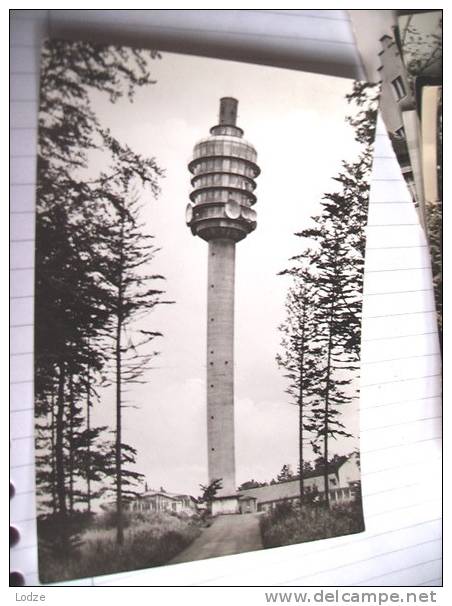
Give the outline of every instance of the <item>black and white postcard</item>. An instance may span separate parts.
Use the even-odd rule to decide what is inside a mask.
[[[363,532],[359,439],[359,391],[362,295],[367,207],[379,87],[363,82],[258,65],[122,47],[52,40],[42,47],[36,227],[35,348],[36,473],[40,580],[48,583],[184,562]]]

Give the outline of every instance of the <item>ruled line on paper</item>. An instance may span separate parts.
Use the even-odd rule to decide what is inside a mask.
[[[415,423],[420,423],[426,421],[441,419],[443,415],[434,415],[415,419],[411,419],[408,421],[404,421],[396,423],[392,423],[387,425],[365,428],[365,427],[360,429],[360,433],[366,433],[388,429],[390,429],[402,426],[409,426]]]
[[[377,315],[370,316],[366,316],[366,320],[397,317],[402,316],[404,317],[408,315],[414,315],[436,313],[436,309],[429,309],[431,310],[412,311],[401,313],[396,313]]]
[[[409,294],[419,292],[431,292],[431,288],[418,288],[420,289],[404,290],[393,291],[375,292],[365,292],[365,296],[367,297],[374,296],[395,295],[404,294]]]
[[[441,540],[439,538],[425,541],[408,546],[395,549],[362,559],[343,564],[330,568],[326,571],[323,571],[312,576],[317,576],[326,572],[331,572],[343,569],[357,563],[361,564],[366,562],[385,557],[391,554],[399,553],[434,542],[435,544]],[[302,575],[304,576],[289,579],[282,582],[281,584],[284,585],[298,581],[313,575]],[[413,565],[414,568],[422,564],[441,559],[436,557],[435,560],[429,560]],[[398,569],[398,571],[409,569],[410,566]],[[385,574],[380,576],[386,576]]]
[[[424,266],[420,267],[412,267],[414,268],[409,267],[405,268],[401,267],[392,268],[388,269],[368,270],[367,274],[379,273],[407,271],[429,270],[430,270],[430,266]]]
[[[327,15],[326,16],[325,12],[332,13],[343,13],[343,11],[336,11],[332,10],[324,11],[308,11],[304,10],[294,11],[285,11],[269,10],[268,13],[285,16],[287,16],[289,12],[293,17],[298,18],[320,19],[338,21],[342,21],[346,22],[349,20],[342,15],[335,16]],[[250,9],[249,13],[258,13],[261,11],[254,9]],[[310,13],[318,13],[314,15]]]
[[[26,295],[14,295],[9,297],[10,300],[21,299],[34,299],[34,295],[32,294]]]
[[[393,445],[387,445],[382,447],[370,449],[366,449],[361,446],[361,453],[365,455],[372,453],[379,452],[396,448],[405,448],[422,443],[427,442],[439,441],[441,438],[441,434],[439,434],[434,436],[411,441],[412,442],[401,443]]]
[[[361,362],[361,366],[368,366],[381,363],[391,362],[403,360],[421,359],[429,357],[433,357],[440,356],[440,352],[434,352],[432,353],[424,353],[416,355],[403,356],[399,356],[395,358],[389,358],[370,361]]]
[[[440,561],[443,559],[440,557],[424,561],[410,566],[406,566],[402,568],[394,569],[384,574],[375,576],[370,578],[366,578],[358,583],[359,585],[380,579],[385,577],[390,576],[395,573],[400,572],[411,569],[427,564]],[[441,540],[437,539],[439,541]]]
[[[419,460],[413,463],[396,465],[390,467],[386,467],[370,471],[365,471],[364,475],[366,479],[367,478],[372,475],[385,473],[389,472],[393,472],[399,469],[406,469],[411,466],[415,468],[415,469],[419,468]],[[441,456],[439,455],[434,459],[432,459],[432,462],[441,462]],[[410,504],[410,506],[417,506],[422,505],[420,502]],[[437,501],[441,502],[441,499],[436,498],[434,499],[429,499],[429,500]]]
[[[404,400],[400,400],[388,402],[380,403],[373,403],[369,408],[373,409],[382,407],[408,403],[431,399],[439,398],[443,397],[441,393],[430,395],[416,398],[412,398]]]
[[[390,336],[375,337],[368,339],[364,339],[361,341],[367,343],[371,342],[385,340],[389,340],[400,339],[409,337],[418,336],[437,335],[437,331],[429,331],[431,332],[414,333],[402,335]]]
[[[324,554],[328,554],[332,551],[349,550],[356,546],[373,540],[374,539],[398,532],[402,533],[403,531],[421,527],[421,526],[440,521],[440,518],[434,518],[416,524],[406,525],[401,525],[400,527],[366,536],[362,534],[352,535],[336,538],[336,539],[343,539],[340,544],[332,545],[330,541],[328,546],[321,546],[322,542],[316,542],[312,544],[306,544],[293,545],[292,548],[297,547],[299,552],[304,553],[308,547],[313,556],[322,556],[323,563],[329,558]],[[285,568],[289,565],[293,565],[299,568],[299,559],[300,555],[297,555],[292,559],[282,555],[285,551],[277,550],[272,566],[284,567]],[[141,576],[146,573],[140,571],[130,572],[121,573],[120,578],[124,579]],[[202,579],[204,583],[225,578],[225,574],[218,574],[217,576],[206,579]],[[328,572],[329,568],[325,568],[324,572]],[[97,582],[102,585],[102,579]],[[332,561],[337,560],[333,557]],[[279,556],[277,552],[282,553]],[[108,583],[108,579],[104,582]]]
[[[415,245],[410,244],[408,245],[386,246],[372,247],[366,248],[366,252],[369,250],[382,250],[403,249],[410,249],[414,248],[417,249],[424,248],[428,248],[428,244],[419,244],[421,245],[413,244]]]
[[[367,224],[367,228],[382,228],[380,227],[389,228],[412,227],[417,227],[415,228],[419,229],[419,225],[420,224],[412,222],[414,223],[393,223],[383,224],[369,223]]]
[[[391,201],[389,200],[385,200],[379,201],[375,200],[372,202],[372,206],[378,205],[381,204],[385,204],[388,206],[401,205],[406,206],[411,208],[413,206],[413,202],[409,200],[395,200]]]
[[[10,272],[32,271],[34,271],[34,266],[29,266],[27,267],[12,267],[10,268]],[[12,241],[14,243],[33,242],[34,242],[34,239],[26,240],[19,240],[17,239]]]
[[[442,578],[432,578],[434,579],[429,579],[418,584],[423,586],[425,585],[429,585],[433,586],[442,582]]]
[[[319,555],[322,560],[317,562],[321,567],[328,558],[325,554],[329,554],[330,551],[343,552],[344,556],[348,556],[350,552],[353,553],[354,547],[370,543],[376,538],[385,537],[389,534],[393,534],[400,530],[401,534],[405,530],[423,526],[424,522],[420,524],[407,525],[387,531],[364,536],[361,534],[350,537],[341,537],[341,543],[334,545],[330,544],[329,548],[322,547],[316,549],[314,546],[308,555],[317,558]],[[301,544],[297,552],[301,555],[295,556],[293,560],[286,558],[279,558],[276,563],[277,567],[284,566],[282,573],[287,575],[286,568],[291,566],[299,571],[299,557],[308,556],[305,544]],[[320,572],[329,572],[331,569],[327,567]],[[331,561],[335,562],[340,558],[334,557]],[[348,585],[353,583],[344,583]],[[426,524],[430,523],[427,520]],[[278,584],[281,582],[278,579]]]
[[[385,178],[377,178],[373,179],[373,182],[400,182],[400,179],[397,177],[391,178],[387,178],[387,177]]]
[[[26,550],[27,549],[37,549],[37,544],[36,542],[34,543],[22,545],[20,544],[23,540],[23,535],[21,532],[21,538],[19,544],[15,545],[12,549],[15,553]],[[35,517],[33,519],[28,521],[35,521]]]
[[[365,384],[361,383],[361,388],[377,387],[381,385],[385,385],[404,382],[413,381],[417,380],[437,377],[442,375],[439,373],[434,373],[436,374],[431,374],[420,376],[401,378],[396,378],[369,384]]]
[[[435,525],[439,522],[441,522],[441,517],[435,515],[435,517],[423,519],[422,521],[396,526],[375,532],[367,536],[363,533],[355,535],[351,535],[344,537],[344,541],[340,544],[331,547],[331,549],[337,550],[342,548],[347,545],[353,540],[353,542],[362,543],[372,540],[376,538],[398,533],[402,534],[407,530],[430,524],[431,525]],[[315,551],[316,555],[328,550],[328,548],[322,547]]]

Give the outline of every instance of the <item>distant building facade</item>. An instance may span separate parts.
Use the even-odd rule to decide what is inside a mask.
[[[299,478],[258,487],[239,490],[233,496],[234,501],[227,511],[219,511],[212,508],[212,515],[225,514],[242,514],[271,511],[279,504],[284,502],[295,503],[299,502],[300,494],[300,487]],[[187,515],[191,516],[205,511],[208,505],[199,502],[189,494],[170,493],[161,488],[160,490],[146,490],[123,505],[124,511],[148,513],[157,513],[162,512]],[[340,457],[336,463],[329,464],[329,487],[330,505],[351,502],[354,498],[354,486],[360,479],[359,459],[357,454],[353,454],[348,457]],[[323,500],[324,482],[323,468],[304,473],[304,488],[306,496],[311,498],[314,502]]]
[[[300,483],[298,477],[297,479],[239,491],[240,513],[252,513],[258,511],[269,511],[279,504],[284,502],[295,503],[299,501],[300,493]],[[354,499],[353,485],[361,480],[357,454],[341,459],[335,464],[331,464],[328,478],[329,482],[330,505],[349,502]],[[321,500],[324,492],[324,478],[322,469],[306,472],[304,479],[305,494]]]
[[[417,205],[421,202],[420,195],[422,191],[417,138],[419,127],[416,110],[415,98],[401,54],[396,42],[390,35],[384,35],[380,40],[382,48],[379,54],[381,64],[378,70],[380,74],[381,82],[380,109],[385,124],[395,153],[399,163],[404,178],[410,190],[412,197]]]
[[[415,99],[409,81],[406,69],[398,47],[394,39],[385,34],[380,40],[382,48],[379,54],[381,66],[378,69],[381,79],[381,110],[386,126],[391,133],[398,133],[401,137],[403,134],[403,125],[402,112],[415,109]]]
[[[148,490],[137,496],[132,500],[124,504],[124,511],[149,513],[158,512],[162,512],[191,515],[195,514],[197,510],[196,501],[191,495],[184,494],[170,493],[163,490]]]

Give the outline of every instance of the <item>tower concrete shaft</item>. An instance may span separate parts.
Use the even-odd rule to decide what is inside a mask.
[[[233,495],[236,491],[235,474],[234,424],[234,295],[235,263],[235,242],[228,239],[216,239],[209,242],[208,272],[207,357],[207,427],[208,449],[208,473],[210,482],[216,479],[222,479],[222,488],[216,496]]]

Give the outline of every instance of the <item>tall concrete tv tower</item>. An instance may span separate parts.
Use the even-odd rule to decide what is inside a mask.
[[[243,139],[243,130],[236,125],[238,100],[226,96],[220,100],[219,123],[210,129],[211,136],[201,140],[194,146],[193,157],[188,166],[193,176],[191,182],[193,187],[186,213],[186,221],[193,234],[208,242],[207,360],[207,408],[208,472],[209,482],[218,479],[222,479],[222,487],[212,505],[212,513],[236,513],[238,509],[235,478],[234,418],[234,361],[233,354],[234,332],[234,299],[235,245],[256,228],[256,214],[252,207],[256,202],[255,179],[261,171],[256,163],[257,154],[253,146]]]

